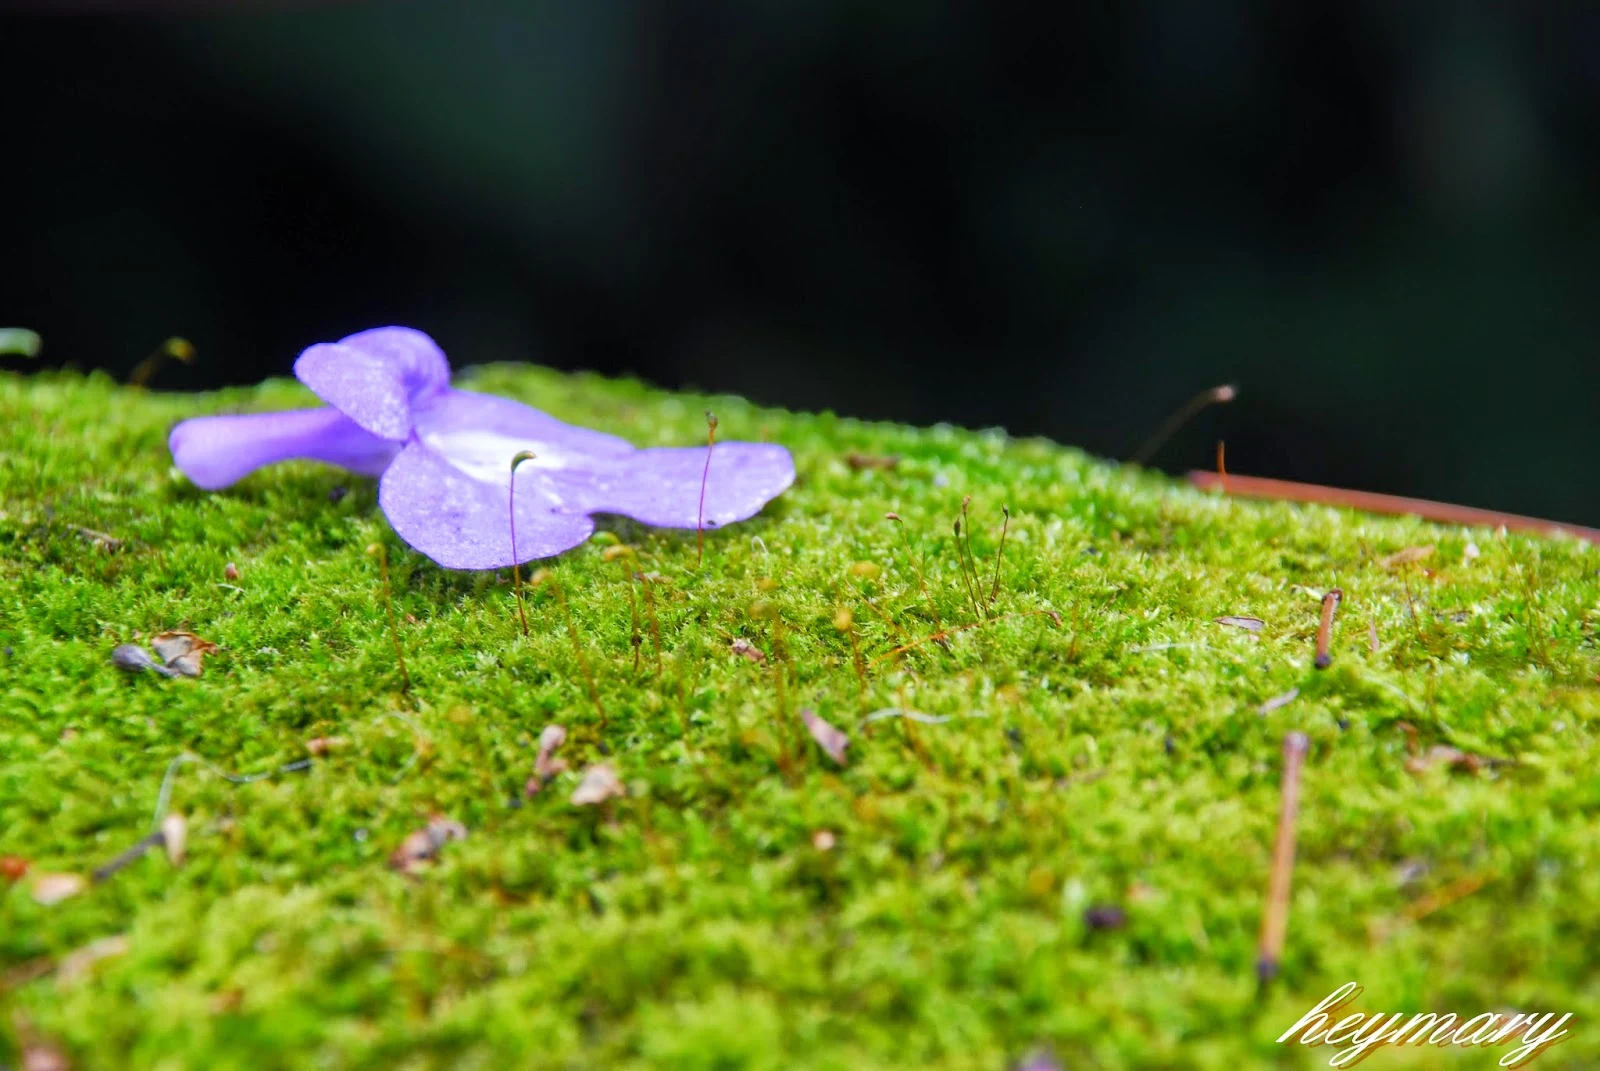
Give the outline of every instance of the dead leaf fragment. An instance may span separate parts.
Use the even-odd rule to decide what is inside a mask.
[[[856,452],[848,452],[844,457],[846,464],[853,470],[858,471],[872,469],[887,471],[895,469],[901,461],[901,457],[894,455],[873,455]]]
[[[53,905],[80,894],[88,885],[81,875],[64,873],[43,873],[35,876],[32,883],[32,895],[37,903],[47,906]]]
[[[564,727],[558,724],[552,724],[545,727],[541,733],[534,768],[534,775],[525,785],[524,794],[528,796],[535,795],[551,780],[569,767],[566,760],[556,757],[555,753],[567,739],[567,732]]]
[[[765,653],[748,641],[742,638],[735,638],[730,645],[730,651],[755,663],[764,662],[766,657]]]
[[[0,860],[0,877],[9,882],[19,881],[27,871],[29,864],[27,860],[18,856],[2,856]]]
[[[467,831],[464,825],[443,815],[435,814],[425,828],[409,834],[390,858],[390,866],[404,873],[413,874],[436,857],[444,844],[452,840],[460,840],[466,837]]]
[[[1288,704],[1298,697],[1299,692],[1298,688],[1292,688],[1287,692],[1270,698],[1259,706],[1259,714],[1265,715]]]
[[[239,571],[235,563],[229,562],[225,564],[224,573],[225,579],[229,581],[236,581],[239,577]]]
[[[57,977],[61,982],[70,984],[83,978],[96,963],[109,958],[126,954],[130,947],[129,938],[125,935],[115,935],[97,940],[64,956],[57,967]]]
[[[1379,564],[1385,568],[1390,568],[1400,565],[1418,562],[1430,557],[1435,552],[1435,545],[1431,545],[1407,547],[1379,560]]]
[[[1245,616],[1227,615],[1213,619],[1219,624],[1238,628],[1253,632],[1257,632],[1263,629],[1265,624],[1263,620],[1252,616]]]
[[[571,796],[571,803],[575,805],[596,805],[614,797],[624,796],[626,791],[615,772],[609,764],[601,762],[587,768],[578,787]]]
[[[835,763],[842,766],[846,763],[846,749],[849,743],[848,736],[809,709],[802,709],[799,713],[813,739]]]
[[[161,822],[160,830],[163,842],[169,861],[174,867],[181,866],[185,857],[187,830],[187,820],[181,813],[170,813]]]
[[[202,675],[201,660],[205,654],[218,650],[218,645],[185,631],[169,631],[158,634],[151,639],[150,646],[169,668],[185,676],[196,677]]]
[[[829,830],[821,829],[814,833],[812,839],[813,847],[817,850],[823,852],[831,851],[836,845],[836,835]]]

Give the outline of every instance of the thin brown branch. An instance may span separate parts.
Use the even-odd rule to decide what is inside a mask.
[[[1230,474],[1224,479],[1214,472],[1196,470],[1187,474],[1191,484],[1202,489],[1219,489],[1233,496],[1326,505],[1389,515],[1412,515],[1437,523],[1487,527],[1546,534],[1562,533],[1600,545],[1600,529],[1474,507],[1415,498],[1268,478]]]

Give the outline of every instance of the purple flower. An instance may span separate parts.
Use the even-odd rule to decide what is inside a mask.
[[[593,531],[592,513],[616,513],[656,526],[696,528],[708,447],[638,449],[617,437],[570,425],[509,399],[450,388],[447,359],[429,336],[410,328],[381,327],[308,348],[295,363],[295,375],[332,408],[190,419],[173,428],[169,444],[176,466],[201,488],[221,489],[266,464],[296,458],[318,460],[380,478],[379,503],[400,537],[447,569],[492,569],[512,565],[509,507],[512,458],[524,450],[536,455],[515,469],[516,549],[519,562],[555,555],[584,542]],[[794,481],[790,452],[776,444],[718,442],[711,451],[703,514],[706,528],[750,518]]]

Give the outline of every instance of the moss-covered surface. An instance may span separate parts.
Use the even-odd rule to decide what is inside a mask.
[[[1324,1067],[1331,1050],[1278,1047],[1272,1039],[1340,982],[1360,980],[1368,1011],[1570,1010],[1573,1035],[1538,1066],[1600,1063],[1600,778],[1596,772],[1598,557],[1585,545],[1219,498],[1042,442],[785,413],[527,368],[491,368],[474,383],[644,444],[696,442],[709,404],[728,438],[773,438],[795,450],[801,480],[757,520],[710,534],[698,568],[694,536],[608,520],[596,540],[554,562],[607,716],[601,725],[549,584],[530,596],[531,637],[518,633],[508,576],[447,573],[399,545],[376,506],[374,483],[310,464],[281,465],[220,494],[200,493],[169,468],[166,429],[187,414],[307,404],[294,383],[199,398],[134,393],[96,377],[0,378],[0,853],[28,859],[31,875],[0,891],[0,1062],[14,1061],[17,1030],[54,1040],[83,1067],[1000,1068],[1044,1042],[1070,1067]],[[317,737],[347,741],[303,770],[237,786],[194,763],[178,769],[170,805],[190,821],[188,860],[175,870],[158,850],[79,896],[45,907],[31,895],[32,873],[90,871],[150,831],[164,772],[185,751],[229,771],[260,772],[301,760]],[[1253,967],[1279,801],[1282,738],[1294,728],[1310,735],[1288,942],[1280,986],[1258,999]],[[556,721],[572,730],[563,754],[578,766],[610,756],[630,794],[601,808],[572,806],[573,772],[523,803],[539,730]],[[222,645],[198,681],[125,675],[108,661],[113,645],[184,627]],[[976,617],[954,548],[951,523],[969,494],[973,549],[987,590],[1005,505],[1012,513],[991,623],[893,657],[895,646]],[[625,566],[605,549],[621,541],[653,575],[664,660],[658,675],[647,623],[636,669]],[[437,811],[471,830],[416,878],[389,869],[388,854]],[[413,700],[404,702],[369,543],[387,543]],[[1504,1050],[1378,1052],[1368,1067],[1492,1066]],[[800,706],[850,731],[849,765],[839,770],[801,735]],[[1345,592],[1329,671],[1311,669],[1320,592],[1337,583]],[[1407,770],[1411,751],[1443,744],[1512,762],[1490,768]],[[63,974],[46,968],[100,938],[122,935],[126,952]],[[889,706],[950,718],[937,725],[861,718]],[[1116,904],[1126,925],[1090,931],[1085,909]],[[1438,548],[1425,562],[1385,567],[1380,558],[1425,543]],[[867,680],[859,680],[840,609],[852,609]],[[903,457],[896,469],[851,468],[848,452]],[[1212,622],[1227,613],[1264,618],[1259,635]],[[1259,704],[1297,686],[1299,698],[1263,716]],[[768,654],[764,663],[733,652],[737,637]]]

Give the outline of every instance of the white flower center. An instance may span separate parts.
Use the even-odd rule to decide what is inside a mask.
[[[501,486],[509,484],[512,459],[525,450],[535,455],[518,466],[519,472],[531,469],[560,469],[568,467],[580,459],[560,452],[549,444],[482,430],[460,429],[427,433],[421,436],[422,442],[441,456],[453,466],[473,479]]]

